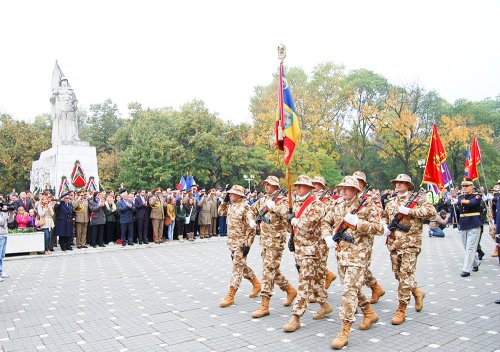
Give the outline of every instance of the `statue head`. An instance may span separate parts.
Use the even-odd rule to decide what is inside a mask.
[[[61,77],[60,81],[59,82],[59,86],[63,86],[65,86],[65,88],[68,84],[68,79],[65,77]],[[63,85],[63,82],[65,82],[65,84]]]

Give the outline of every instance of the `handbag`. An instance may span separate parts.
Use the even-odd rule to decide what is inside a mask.
[[[171,218],[167,216],[164,220],[164,225],[166,226],[170,226],[172,224],[172,220]]]
[[[185,220],[185,224],[189,224],[190,222],[190,218],[192,213],[193,207],[192,207],[190,211],[189,216],[187,216]]]
[[[40,216],[37,215],[35,221],[35,226],[39,228],[40,228],[45,225],[45,219],[40,217]]]

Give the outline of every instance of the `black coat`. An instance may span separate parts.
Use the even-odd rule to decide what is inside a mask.
[[[136,211],[135,216],[136,219],[142,219],[146,216],[149,220],[149,215],[147,210],[148,207],[144,205],[139,195],[135,199],[135,207]],[[148,198],[146,195],[144,198],[146,202],[147,204],[148,202]]]
[[[56,221],[55,225],[57,234],[57,236],[62,237],[73,237],[73,228],[74,224],[73,219],[73,208],[71,203],[66,203],[62,201],[57,203],[54,207],[56,214]]]
[[[34,204],[32,200],[27,198],[26,201],[26,206],[24,206],[24,204],[22,200],[21,199],[17,199],[14,204],[15,204],[16,208],[16,210],[15,208],[16,212],[19,207],[23,207],[27,213],[29,210],[34,208]]]

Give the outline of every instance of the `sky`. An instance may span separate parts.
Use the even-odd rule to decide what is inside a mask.
[[[210,111],[217,113],[223,120],[235,122],[251,122],[249,104],[255,86],[269,84],[278,67],[277,47],[281,42],[287,46],[286,66],[301,66],[310,73],[316,64],[328,61],[345,65],[347,70],[366,68],[383,75],[393,84],[418,84],[429,90],[433,89],[451,103],[460,98],[479,100],[500,95],[500,1],[492,0],[472,1],[425,0],[415,1],[293,1],[254,0],[250,1],[111,1],[97,0],[75,1],[17,1],[0,1],[0,114],[6,113],[20,120],[33,121],[35,116],[50,111],[51,76],[56,59],[72,86],[82,108],[111,99],[118,105],[122,118],[128,118],[128,103],[138,101],[143,107],[158,108],[179,106],[194,99],[202,99]]]

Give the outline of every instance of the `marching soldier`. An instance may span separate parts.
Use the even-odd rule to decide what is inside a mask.
[[[329,248],[336,248],[336,254],[340,279],[344,286],[342,300],[339,315],[343,325],[336,338],[332,341],[331,346],[335,349],[340,349],[347,345],[351,327],[355,319],[356,308],[359,306],[363,312],[364,320],[359,326],[359,330],[368,330],[372,324],[378,321],[378,317],[372,308],[369,301],[362,291],[362,289],[370,259],[374,235],[383,233],[384,228],[381,222],[381,209],[368,199],[359,199],[361,188],[356,178],[352,176],[346,176],[337,187],[341,187],[341,197],[335,203],[333,207],[324,217],[329,220],[322,223],[322,235]],[[341,238],[336,245],[331,234],[336,229],[345,229],[345,235],[353,239],[351,243]],[[357,214],[352,213],[357,209]]]
[[[297,291],[287,280],[280,270],[280,265],[286,240],[286,234],[288,227],[287,217],[288,215],[288,203],[286,197],[280,193],[279,186],[279,179],[275,176],[268,176],[263,182],[266,192],[266,196],[259,198],[251,207],[257,217],[263,208],[266,213],[266,221],[261,221],[256,225],[260,227],[260,236],[261,256],[263,261],[261,301],[261,306],[251,314],[253,318],[260,318],[270,314],[269,309],[269,304],[275,284],[288,294],[283,306],[290,306],[297,295]]]
[[[315,188],[313,192],[316,198],[324,204],[325,210],[325,214],[330,210],[334,202],[333,198],[329,194],[329,192],[327,188],[325,179],[320,176],[316,176],[311,180]],[[320,250],[321,258],[320,269],[319,273],[320,277],[324,278],[324,285],[325,289],[329,288],[331,284],[336,278],[335,274],[333,272],[329,271],[327,265],[329,250],[324,241],[320,241]],[[313,300],[310,300],[310,303],[313,303]]]
[[[461,183],[462,189],[462,195],[459,196],[458,201],[458,217],[459,229],[462,241],[465,251],[464,259],[461,276],[466,277],[470,276],[471,266],[473,271],[476,272],[479,270],[480,261],[476,252],[480,237],[480,230],[482,225],[481,216],[481,205],[482,199],[480,195],[474,192],[473,183],[470,179],[466,179]]]
[[[324,206],[322,202],[316,199],[312,192],[314,188],[311,178],[304,175],[300,175],[294,185],[297,191],[297,197],[293,207],[295,216],[291,219],[294,235],[293,241],[295,248],[295,259],[299,272],[298,298],[293,305],[292,316],[288,323],[283,326],[284,332],[293,332],[300,328],[300,318],[307,309],[309,298],[314,292],[316,300],[320,305],[320,310],[314,314],[313,319],[322,319],[334,310],[327,301],[326,291],[324,288],[324,277],[319,277],[321,257],[320,251],[321,232],[321,222],[324,215]]]
[[[418,313],[422,310],[425,293],[418,289],[415,277],[418,256],[421,251],[423,222],[424,219],[431,219],[436,216],[436,212],[435,208],[424,200],[418,197],[410,204],[407,203],[411,195],[410,192],[414,189],[414,185],[408,175],[404,174],[399,174],[396,178],[390,181],[395,187],[396,196],[387,201],[383,214],[383,218],[388,225],[397,217],[400,219],[399,224],[401,227],[397,227],[393,232],[384,225],[384,235],[388,236],[386,244],[390,252],[391,263],[394,274],[399,283],[398,292],[399,305],[391,321],[393,325],[401,325],[405,320],[406,308],[412,294],[415,299],[415,309]],[[408,231],[402,230],[402,226],[408,227]]]
[[[255,237],[255,232],[256,224],[253,212],[248,203],[245,197],[245,189],[239,185],[235,185],[227,192],[231,202],[226,202],[221,205],[219,209],[223,213],[227,210],[228,233],[227,244],[231,254],[233,265],[229,291],[225,298],[219,303],[220,307],[227,307],[233,304],[235,295],[240,285],[242,277],[246,278],[252,283],[253,289],[248,297],[253,298],[257,296],[261,290],[261,284],[252,270],[246,263],[247,256]]]
[[[165,210],[168,204],[164,201],[161,188],[154,189],[154,195],[149,198],[149,204],[151,208],[151,213],[150,217],[152,221],[153,233],[153,239],[155,243],[159,244],[164,241],[162,240],[165,214]]]
[[[379,301],[380,297],[384,296],[385,292],[382,287],[377,281],[370,270],[371,258],[373,247],[374,237],[372,236],[370,237],[371,245],[369,246],[369,250],[367,258],[367,267],[365,275],[365,285],[371,288],[372,294],[370,301],[371,304],[375,304]],[[362,193],[367,186],[366,174],[360,171],[357,171],[352,174],[358,181]],[[380,199],[374,192],[370,192],[369,197],[374,206],[378,208],[379,212],[383,211]]]

